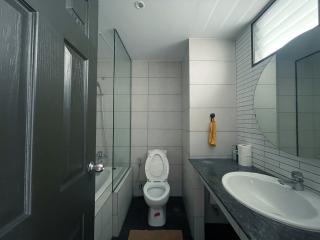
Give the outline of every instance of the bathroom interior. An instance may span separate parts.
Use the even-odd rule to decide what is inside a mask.
[[[3,135],[0,148],[6,168],[0,169],[0,189],[4,193],[0,210],[0,239],[7,240],[67,239],[122,240],[207,240],[211,239],[272,240],[320,240],[320,1],[316,0],[107,0],[59,0],[57,5],[47,0],[0,0],[0,37],[6,44],[0,44],[1,106],[4,110],[0,120],[0,128]],[[17,187],[10,187],[14,176]]]

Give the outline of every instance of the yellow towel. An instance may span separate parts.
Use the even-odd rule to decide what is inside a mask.
[[[209,140],[209,145],[214,146],[216,146],[216,123],[215,118],[212,118],[210,124]]]

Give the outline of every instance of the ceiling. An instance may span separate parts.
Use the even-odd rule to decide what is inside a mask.
[[[184,57],[186,45],[186,39],[193,37],[208,37],[234,39],[239,33],[256,15],[270,0],[144,0],[145,4],[145,8],[137,10],[134,6],[135,0],[99,0],[99,57],[103,58],[110,54],[110,48],[106,42],[113,43],[107,39],[111,39],[110,30],[116,27],[129,53],[133,59],[145,59],[180,60]]]

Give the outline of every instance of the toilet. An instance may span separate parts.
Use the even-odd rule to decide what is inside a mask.
[[[159,227],[164,225],[166,221],[166,204],[169,198],[170,187],[167,181],[169,172],[169,165],[167,157],[167,151],[165,150],[154,149],[148,151],[148,156],[145,165],[145,170],[147,181],[143,188],[144,199],[149,207],[148,214],[148,225],[155,227]]]

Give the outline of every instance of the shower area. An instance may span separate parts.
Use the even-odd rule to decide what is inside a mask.
[[[95,240],[105,240],[118,235],[130,204],[132,196],[132,175],[130,166],[131,152],[131,67],[132,61],[116,29],[108,32],[99,32],[98,45],[97,93],[96,130],[96,163],[102,163],[104,166],[104,171],[100,173],[96,174],[95,197],[96,202],[95,219]]]

